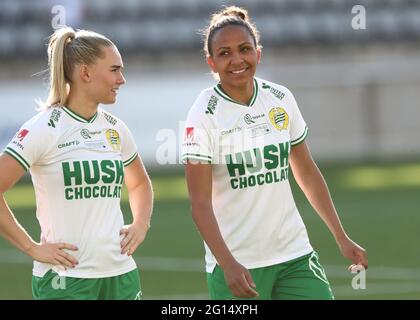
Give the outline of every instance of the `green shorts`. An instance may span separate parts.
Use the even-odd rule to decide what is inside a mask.
[[[32,276],[32,291],[34,299],[41,300],[141,300],[141,286],[138,268],[127,273],[118,276],[103,278],[83,278],[61,277],[51,269],[42,277]]]
[[[253,269],[249,270],[256,285],[256,291],[260,294],[257,299],[268,300],[293,300],[306,299],[329,300],[334,298],[331,288],[326,276],[323,268],[319,262],[318,254],[314,251],[312,253],[286,262],[271,266]],[[207,273],[207,281],[209,290],[210,298],[215,300],[236,299],[230,291],[225,281],[224,274],[220,266],[216,265],[212,273]]]

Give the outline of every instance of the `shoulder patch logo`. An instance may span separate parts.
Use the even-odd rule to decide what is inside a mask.
[[[206,114],[210,114],[213,115],[217,104],[218,102],[218,98],[216,96],[212,95],[209,101],[207,106],[207,110],[205,112]]]
[[[288,128],[289,121],[289,117],[287,113],[284,108],[279,107],[275,107],[270,110],[269,115],[270,121],[273,126],[278,130],[284,130]]]
[[[186,142],[192,142],[194,139],[194,127],[188,127],[185,129],[185,133],[184,140]]]
[[[284,93],[279,90],[274,88],[270,88],[270,93],[271,93],[277,98],[280,100],[282,100],[284,98],[285,94],[286,93]]]
[[[280,100],[282,100],[284,98],[285,94],[279,90],[274,88],[267,84],[263,82],[262,84],[262,88],[265,89],[270,89],[270,93],[274,95],[274,96]]]
[[[51,114],[48,124],[48,126],[55,128],[55,125],[58,121],[62,113],[62,111],[55,109],[54,109]]]
[[[119,134],[116,130],[112,129],[108,129],[105,134],[108,142],[114,151],[121,151],[121,143]]]
[[[114,117],[109,114],[105,112],[103,112],[103,114],[107,122],[109,122],[111,125],[115,126],[117,122],[117,121]]]
[[[29,130],[25,129],[20,130],[16,135],[16,138],[20,141],[22,141],[26,136],[29,132]]]

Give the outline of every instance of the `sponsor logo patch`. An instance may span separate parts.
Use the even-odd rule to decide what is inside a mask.
[[[251,125],[249,124],[254,124],[255,122],[252,118],[250,114],[246,114],[244,117],[244,122],[245,120],[246,124]]]
[[[285,93],[281,92],[280,90],[276,89],[265,83],[262,84],[263,89],[270,89],[270,93],[274,95],[274,96],[280,100],[284,99]]]
[[[60,110],[54,109],[51,114],[48,124],[48,126],[55,128],[56,123],[57,123],[60,117],[62,112]]]
[[[253,138],[267,134],[271,132],[271,129],[270,129],[268,124],[266,123],[262,123],[264,124],[259,124],[248,128],[249,136],[251,138]]]
[[[115,126],[117,122],[117,120],[113,117],[107,113],[104,112],[103,114],[105,118],[107,121],[108,122],[113,125]]]
[[[270,110],[269,115],[270,121],[273,126],[278,130],[284,130],[288,128],[289,122],[289,117],[287,113],[284,108],[279,107],[275,107]]]
[[[72,141],[66,142],[65,142],[57,145],[58,149],[66,148],[72,146],[76,146],[80,144],[81,143],[77,140]]]
[[[19,131],[16,135],[16,139],[19,139],[17,140],[22,141],[26,136],[29,132],[29,130],[25,129],[23,129]]]
[[[108,129],[105,134],[106,135],[106,139],[114,151],[121,151],[121,144],[120,137],[118,131],[117,131],[113,129]]]
[[[217,97],[212,95],[208,103],[207,110],[205,112],[206,114],[210,114],[213,115],[218,101],[218,99]]]
[[[265,118],[265,114],[263,113],[264,114],[259,114],[255,115],[245,114],[244,119],[245,123],[249,125],[256,123],[259,119],[263,119]]]
[[[194,139],[194,127],[187,127],[185,130],[185,134],[184,141],[187,142],[192,142]]]
[[[85,139],[90,139],[91,137],[90,132],[89,134],[89,130],[86,129],[82,129],[80,133],[81,133],[81,136]]]
[[[85,139],[91,139],[93,135],[97,135],[103,133],[100,130],[96,131],[90,131],[87,129],[82,129],[80,132],[81,136]]]
[[[242,128],[240,127],[235,127],[233,128],[219,131],[222,136],[225,135],[237,133],[237,132],[241,132],[242,130]]]

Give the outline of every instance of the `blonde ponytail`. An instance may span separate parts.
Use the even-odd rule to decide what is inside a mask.
[[[70,79],[68,79],[68,74],[66,74],[64,56],[64,51],[66,44],[74,39],[76,33],[72,28],[66,27],[58,30],[51,36],[48,47],[48,61],[50,73],[50,89],[47,101],[48,106],[66,105],[69,89],[69,85]]]

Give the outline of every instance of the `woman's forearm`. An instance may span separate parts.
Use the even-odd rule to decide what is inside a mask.
[[[143,224],[149,228],[150,224],[153,206],[153,192],[151,184],[149,180],[137,186],[129,191],[129,202],[133,217],[133,224]]]
[[[192,203],[192,212],[193,218],[202,237],[211,251],[214,255],[219,265],[223,268],[231,263],[236,261],[227,246],[222,236],[216,219],[213,212],[211,205],[201,205]]]
[[[29,255],[30,250],[37,244],[29,235],[21,225],[20,225],[7,205],[3,195],[0,195],[0,231],[1,235],[13,245],[23,252]]]
[[[306,171],[304,177],[296,180],[309,202],[327,226],[335,238],[338,243],[343,239],[347,238],[347,236],[342,225],[334,205],[326,182],[315,163],[311,169]]]

